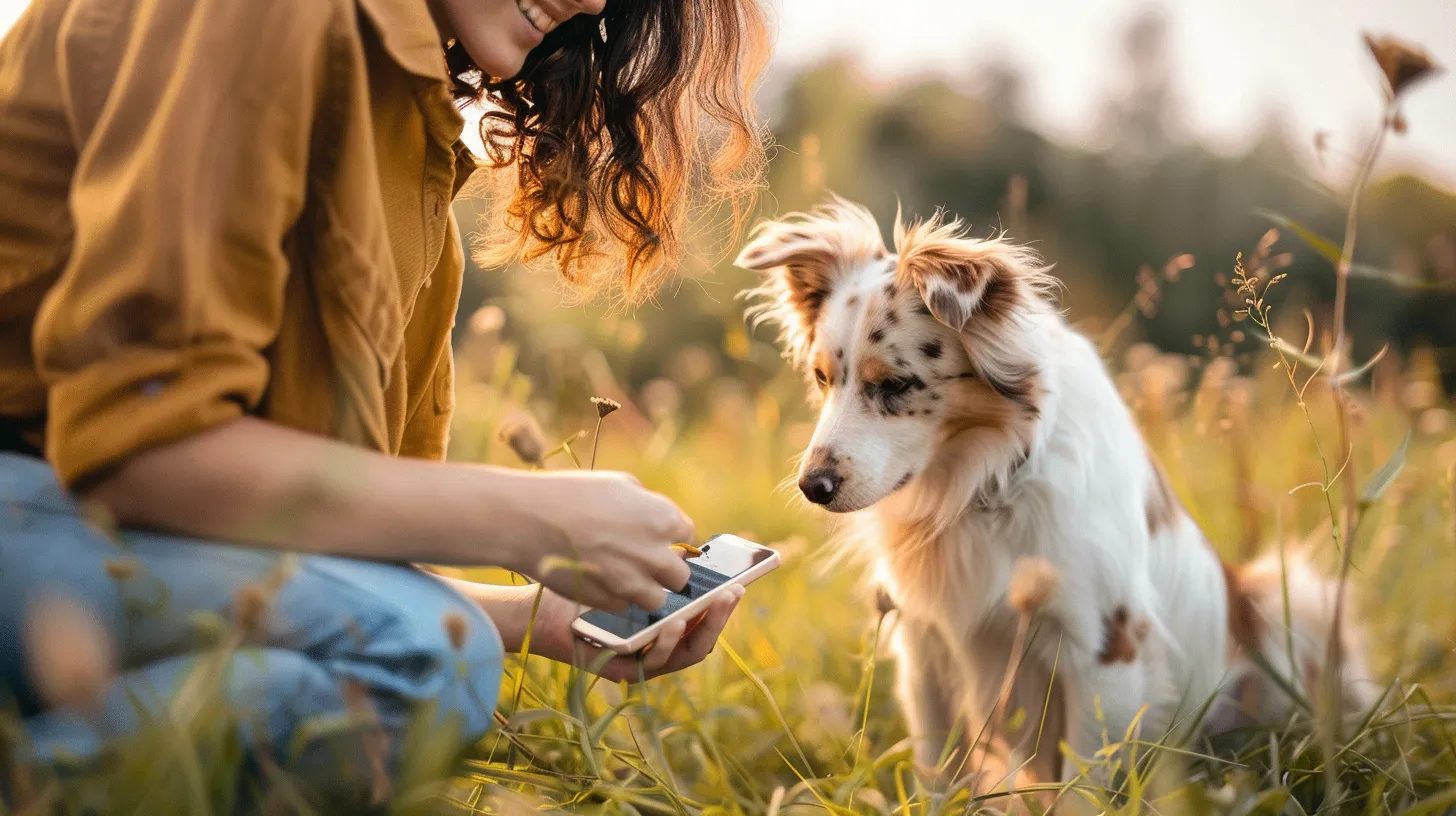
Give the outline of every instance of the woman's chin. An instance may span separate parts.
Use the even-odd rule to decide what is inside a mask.
[[[496,79],[510,78],[517,75],[524,64],[528,51],[507,44],[492,43],[488,46],[480,49],[480,54],[466,46],[475,65],[485,76]]]

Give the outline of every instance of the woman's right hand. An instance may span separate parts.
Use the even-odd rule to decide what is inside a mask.
[[[678,590],[686,585],[691,574],[682,556],[670,546],[678,542],[692,543],[695,529],[690,519],[667,497],[645,489],[635,477],[621,472],[586,471],[523,474],[518,508],[533,516],[535,533],[526,537],[512,567],[536,579],[555,592],[590,606],[620,613],[630,603],[655,612],[666,600],[664,588]]]

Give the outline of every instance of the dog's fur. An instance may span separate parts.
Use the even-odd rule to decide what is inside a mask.
[[[1221,563],[1152,457],[1093,345],[1065,323],[1053,304],[1054,282],[1033,252],[1001,239],[970,239],[959,221],[938,217],[906,227],[896,216],[894,253],[889,252],[869,211],[836,198],[818,210],[759,225],[736,264],[764,275],[755,314],[780,325],[786,356],[808,379],[822,412],[800,470],[800,487],[811,500],[848,517],[848,538],[866,547],[902,617],[896,629],[900,696],[921,766],[942,771],[980,767],[972,740],[994,712],[1020,620],[1007,599],[1013,567],[1023,555],[1044,558],[1059,573],[1059,588],[1039,611],[1004,713],[1027,712],[995,726],[1002,761],[1022,762],[1044,782],[1074,775],[1057,748],[1061,739],[1083,758],[1122,736],[1137,719],[1143,739],[1182,738],[1251,720],[1270,721],[1285,715],[1293,702],[1250,658],[1253,651],[1313,699],[1332,622],[1332,586],[1295,558],[1287,566],[1289,632],[1277,556],[1239,569]],[[1362,706],[1369,698],[1353,626],[1343,626],[1343,694],[1346,707]]]

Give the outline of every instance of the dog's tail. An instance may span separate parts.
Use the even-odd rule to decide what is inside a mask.
[[[1209,716],[1209,731],[1216,732],[1254,723],[1276,723],[1286,720],[1297,704],[1291,693],[1313,706],[1328,693],[1328,640],[1335,621],[1336,583],[1321,576],[1303,556],[1291,554],[1282,559],[1277,551],[1241,567],[1225,567],[1229,606],[1230,639],[1234,652],[1229,676],[1219,702]],[[1343,716],[1361,715],[1375,704],[1376,690],[1366,670],[1361,633],[1350,611],[1351,601],[1347,593],[1335,656],[1339,675],[1339,703]]]

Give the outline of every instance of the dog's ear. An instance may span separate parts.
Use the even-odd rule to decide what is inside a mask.
[[[808,213],[796,213],[757,225],[734,265],[766,274],[763,286],[749,293],[764,300],[756,309],[757,315],[781,324],[790,356],[797,360],[812,345],[814,330],[826,302],[841,274],[859,264],[889,257],[873,215],[863,208],[837,197]]]
[[[1034,415],[1038,411],[1038,356],[1031,347],[1035,333],[1017,329],[1017,324],[1051,308],[1051,293],[1056,284],[1033,251],[1000,239],[979,240],[967,237],[963,223],[938,213],[930,220],[905,227],[897,216],[895,234],[898,253],[897,282],[915,287],[929,312],[940,322],[960,333],[964,349],[977,372],[989,387]]]
[[[974,320],[992,326],[1014,320],[1018,314],[1042,304],[1050,279],[1032,251],[999,239],[980,240],[967,237],[964,224],[958,219],[947,220],[938,212],[931,220],[907,226],[897,217],[895,235],[899,256],[897,279],[914,287],[933,316],[956,331],[966,332]]]

